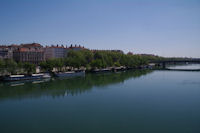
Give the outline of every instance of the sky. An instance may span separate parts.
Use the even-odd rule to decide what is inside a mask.
[[[136,54],[142,53],[153,54],[168,57],[200,57],[200,0],[0,0],[0,45],[8,44],[13,44],[30,43],[35,42],[44,45],[61,44],[66,45],[75,44],[79,44],[91,49],[116,49],[123,50],[125,53],[130,51]]]

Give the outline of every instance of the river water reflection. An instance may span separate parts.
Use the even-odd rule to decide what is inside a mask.
[[[115,73],[97,74],[88,74],[84,77],[80,77],[68,79],[57,79],[39,83],[12,84],[0,84],[0,129],[1,133],[17,132],[40,133],[48,132],[81,133],[134,133],[132,132],[143,133],[151,132],[158,133],[184,133],[182,132],[200,133],[200,72],[192,72],[160,71],[140,70],[142,71],[131,71]]]
[[[200,69],[200,65],[198,64],[184,64],[180,65],[171,65],[167,68],[172,69],[191,69],[195,70],[196,69]]]

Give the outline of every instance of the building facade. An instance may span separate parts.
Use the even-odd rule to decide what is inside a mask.
[[[103,50],[93,49],[95,50],[90,50],[95,53],[96,52],[114,52],[123,54],[125,53],[121,50]]]
[[[83,46],[77,45],[79,46],[75,45],[74,46],[72,45],[67,49],[71,50],[78,51],[85,49]]]
[[[31,44],[23,44],[19,45],[17,49],[13,50],[13,59],[18,62],[27,62],[35,64],[38,64],[46,59],[44,57],[44,50],[43,46],[37,43],[33,43]]]
[[[0,46],[0,59],[12,59],[13,58],[13,54],[12,49],[8,46]]]
[[[55,46],[54,47],[53,45],[49,47],[48,45],[45,49],[45,59],[47,60],[53,58],[64,58],[65,57],[67,52],[67,48],[66,48],[63,46],[57,46],[59,45]]]
[[[64,47],[63,45],[59,46],[58,45],[54,46],[55,45],[50,46],[46,46],[45,48],[41,45],[37,43],[30,43],[32,44],[11,45],[0,45],[0,59],[13,59],[17,62],[27,62],[31,63],[38,64],[43,61],[53,58],[62,58],[67,57],[67,53],[72,50],[75,51],[77,51],[85,49],[85,48],[80,46],[74,45],[75,46],[71,45],[70,47]]]
[[[77,51],[85,49],[85,48],[80,46],[80,45],[78,46],[74,45],[76,46],[71,45],[70,47],[65,46],[67,47],[62,46],[64,45],[58,46],[59,45],[55,46],[53,45],[51,46],[46,46],[45,51],[45,59],[47,60],[53,58],[62,58],[67,57],[67,54],[70,50]]]

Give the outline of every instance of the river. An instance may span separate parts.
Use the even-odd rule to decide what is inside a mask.
[[[87,74],[83,77],[64,79],[56,79],[44,82],[24,83],[0,83],[0,132],[3,133],[64,133],[134,133],[132,132],[141,133],[200,133],[200,72],[177,71],[147,70],[133,71],[113,73],[97,74]]]

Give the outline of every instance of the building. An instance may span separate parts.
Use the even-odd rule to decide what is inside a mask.
[[[66,56],[67,52],[67,47],[66,49],[63,45],[61,46],[56,45],[58,46],[51,45],[53,46],[48,47],[50,46],[46,46],[45,51],[45,59],[48,60],[46,59],[57,58],[64,58]]]
[[[11,47],[3,45],[1,45],[0,48],[0,59],[12,59],[13,57],[13,53]]]
[[[66,46],[65,48],[62,44],[61,46],[57,45],[56,46],[52,45],[53,46],[46,46],[45,51],[45,59],[47,60],[53,58],[62,58],[67,57],[67,54],[70,50],[77,51],[85,49],[85,48],[79,45],[80,46],[75,45],[75,46],[72,45],[69,47]]]
[[[37,43],[34,43],[30,44],[22,44],[18,46],[18,47],[13,50],[13,59],[18,62],[27,62],[31,63],[38,64],[43,61],[45,60],[44,55],[44,50],[43,46]]]
[[[32,44],[11,45],[1,45],[0,48],[0,58],[5,59],[10,58],[8,59],[13,59],[17,62],[27,62],[31,63],[38,64],[43,61],[46,60],[53,58],[63,58],[67,56],[67,54],[70,50],[77,51],[85,49],[84,47],[75,45],[74,46],[72,45],[69,47],[64,47],[63,45],[59,46],[60,45],[53,46],[55,45],[50,46],[46,46],[45,48],[41,45],[37,43],[30,43]]]
[[[133,55],[133,52],[128,52],[127,55]]]
[[[95,50],[90,50],[95,53],[96,52],[114,52],[123,54],[124,52],[121,50],[103,50],[93,49]]]
[[[71,43],[71,47],[70,45],[69,50],[72,50],[77,51],[85,49],[83,46],[77,45],[79,46],[75,45],[74,47]]]

